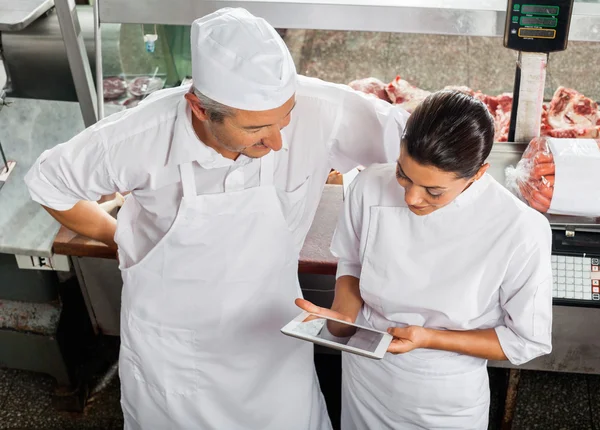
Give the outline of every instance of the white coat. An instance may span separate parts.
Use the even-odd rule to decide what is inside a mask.
[[[372,166],[360,174],[351,186],[332,244],[332,252],[340,257],[337,276],[351,275],[360,279],[360,291],[364,304],[357,321],[379,330],[414,325],[441,330],[470,330],[494,328],[504,353],[512,363],[518,365],[551,351],[552,298],[551,231],[547,219],[518,200],[486,173],[451,203],[426,216],[417,216],[409,210],[404,200],[404,189],[397,183],[394,164]],[[488,429],[489,387],[485,360],[452,352],[418,349],[401,355],[386,354],[383,360],[376,361],[349,354],[343,355],[342,429]]]
[[[79,199],[97,200],[100,195],[128,191],[132,193],[119,214],[116,237],[124,283],[121,322],[122,346],[120,360],[123,407],[127,429],[191,429],[322,430],[330,427],[312,363],[312,344],[284,337],[279,328],[298,314],[292,300],[301,295],[297,278],[297,258],[315,213],[330,168],[345,172],[357,165],[392,160],[398,155],[400,134],[407,114],[380,100],[353,91],[346,87],[299,76],[295,107],[290,124],[283,131],[284,148],[260,161],[241,156],[235,162],[224,158],[198,140],[191,126],[189,110],[183,96],[190,87],[171,89],[156,93],[134,109],[107,118],[70,141],[42,154],[25,179],[35,201],[58,210],[69,210]]]

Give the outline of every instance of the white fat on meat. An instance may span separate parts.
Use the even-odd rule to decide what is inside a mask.
[[[547,112],[548,117],[547,120],[548,124],[552,129],[559,130],[569,129],[573,128],[578,130],[585,129],[595,129],[599,120],[597,103],[574,90],[560,87],[556,90]]]
[[[397,76],[387,87],[386,91],[392,103],[398,105],[410,113],[412,113],[420,104],[424,99],[428,97],[431,93],[414,86]]]

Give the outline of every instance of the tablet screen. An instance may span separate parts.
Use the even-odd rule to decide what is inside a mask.
[[[323,318],[316,318],[309,316],[306,320],[297,325],[294,330],[299,334],[303,334],[326,340],[340,344],[349,346],[373,353],[375,352],[383,337],[382,333],[349,325],[357,331],[351,337],[335,337],[327,330],[326,325],[327,320]]]

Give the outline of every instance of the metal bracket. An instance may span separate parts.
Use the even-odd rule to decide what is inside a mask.
[[[565,236],[569,238],[575,237],[576,228],[577,227],[568,225],[566,226],[565,227]]]
[[[515,78],[515,83],[513,95],[513,106],[509,131],[509,141],[520,142],[528,142],[532,139],[540,135],[541,115],[542,111],[546,74],[546,69],[548,58],[548,54],[544,53],[537,53],[519,52]]]
[[[71,71],[85,126],[88,127],[96,123],[98,119],[98,110],[96,94],[96,89],[94,83],[81,29],[79,22],[74,0],[55,0],[55,6]]]

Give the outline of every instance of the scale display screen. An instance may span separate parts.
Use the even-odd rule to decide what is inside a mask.
[[[534,5],[523,5],[521,8],[521,14],[544,15],[558,15],[561,7],[556,6]]]
[[[526,38],[537,38],[554,39],[556,36],[556,30],[547,29],[525,28],[521,28],[518,33],[519,37]]]
[[[524,4],[519,0],[507,0],[507,15],[504,36],[504,47],[523,52],[530,52],[547,53],[566,50],[572,13],[575,0],[525,0]]]
[[[520,24],[523,26],[547,27],[556,27],[558,23],[557,19],[553,17],[546,17],[548,18],[540,17],[521,17]]]

